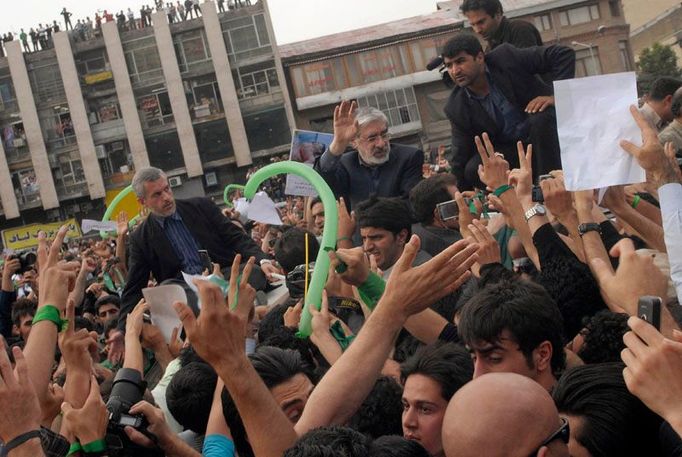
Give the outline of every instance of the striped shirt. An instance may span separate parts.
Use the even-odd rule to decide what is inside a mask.
[[[191,274],[201,274],[203,271],[201,259],[198,252],[200,248],[198,243],[192,235],[187,227],[184,223],[180,215],[177,211],[169,217],[154,217],[168,238],[181,264],[181,270],[186,273]]]

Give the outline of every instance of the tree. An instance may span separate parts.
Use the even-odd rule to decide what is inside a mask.
[[[637,65],[639,72],[639,81],[641,88],[646,92],[649,88],[651,84],[656,78],[664,76],[678,77],[682,76],[682,72],[677,65],[677,57],[672,49],[669,45],[662,45],[656,41],[651,48],[647,47],[641,51]]]

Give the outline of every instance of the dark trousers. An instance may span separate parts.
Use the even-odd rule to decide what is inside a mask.
[[[553,170],[561,169],[560,151],[557,130],[555,108],[550,108],[540,113],[530,114],[528,118],[529,128],[528,138],[524,141],[524,147],[529,143],[533,145],[532,165],[534,182],[537,182],[537,177]],[[473,187],[485,188],[478,175],[478,167],[482,162],[477,152],[470,158],[465,167],[464,174],[465,182],[457,185],[462,190],[469,190]],[[512,169],[519,166],[517,149],[516,144],[494,143],[496,151],[502,153]]]

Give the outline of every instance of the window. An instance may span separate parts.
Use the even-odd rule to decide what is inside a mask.
[[[534,17],[534,23],[537,29],[542,32],[543,31],[551,30],[552,27],[551,16],[547,14],[548,15],[543,15]]]
[[[81,160],[69,160],[68,157],[60,157],[58,167],[53,169],[53,174],[55,181],[55,186],[59,197],[69,196],[87,191],[87,184],[83,170]]]
[[[159,135],[147,137],[145,141],[151,165],[166,171],[184,167],[184,161],[177,131],[173,130]]]
[[[65,93],[58,64],[56,62],[53,64],[48,64],[41,67],[34,66],[29,73],[33,93],[37,102],[59,101],[65,99]]]
[[[118,175],[130,173],[133,169],[133,163],[126,140],[122,140],[95,146],[96,152],[102,174],[105,179],[114,177]]]
[[[273,89],[279,89],[280,84],[275,67],[274,61],[267,61],[259,64],[241,67],[237,71],[237,77],[235,77],[235,83],[239,98],[248,98],[266,94],[273,92]]]
[[[206,39],[203,30],[195,30],[189,32],[176,35],[173,38],[177,58],[181,73],[187,71],[195,64],[208,61],[210,60],[210,53],[206,44]]]
[[[596,5],[585,6],[564,11],[559,12],[560,24],[563,26],[575,25],[592,21],[600,18],[599,7]]]
[[[16,102],[16,96],[13,87],[12,81],[10,77],[0,79],[0,111],[12,111],[17,110],[18,106]]]
[[[225,159],[233,156],[234,152],[227,124],[224,119],[198,124],[194,126],[195,135],[200,156],[202,163]]]
[[[619,17],[621,14],[620,5],[620,1],[618,0],[609,0],[609,5],[610,13],[612,17]]]
[[[20,205],[38,201],[40,201],[39,184],[35,172],[32,168],[24,169],[12,172],[11,177],[13,185],[18,202]]]
[[[622,64],[624,71],[633,71],[632,64],[631,65],[632,60],[630,54],[628,43],[625,39],[619,42],[619,52]]]
[[[160,58],[153,35],[144,38],[125,43],[123,45],[126,61],[128,68],[129,74],[133,83],[151,83],[158,80],[163,80]]]
[[[153,127],[165,124],[173,121],[172,109],[167,91],[164,90],[144,96],[138,98],[138,110],[141,114],[141,120],[144,127]]]
[[[218,85],[214,74],[206,76],[189,81],[191,87],[191,91],[188,95],[188,101],[191,111],[192,119],[198,119],[225,112],[223,106]]]
[[[7,124],[3,127],[0,133],[6,156],[8,162],[11,163],[29,159],[29,152],[23,122],[19,121],[13,123]]]
[[[601,69],[598,51],[598,47],[593,47],[590,53],[590,49],[581,49],[576,51],[576,77],[592,76],[601,74]]]
[[[283,107],[244,116],[244,123],[251,152],[260,150],[269,149],[279,146],[291,144],[291,134],[289,124],[286,115],[285,109]]]
[[[103,48],[97,50],[80,54],[76,59],[76,66],[81,77],[91,73],[96,73],[104,71],[109,68],[106,50]]]
[[[261,13],[254,16],[247,16],[224,22],[222,25],[224,38],[227,50],[231,58],[238,60],[264,54],[271,52],[270,41],[264,17]]]
[[[88,100],[89,116],[89,120],[90,124],[94,124],[107,122],[119,119],[121,118],[120,107],[116,96],[107,96]]]
[[[384,92],[364,97],[358,98],[357,102],[359,106],[371,106],[380,109],[388,117],[389,123],[389,127],[420,121],[420,117],[413,88],[409,87],[410,88],[400,89],[394,91]]]

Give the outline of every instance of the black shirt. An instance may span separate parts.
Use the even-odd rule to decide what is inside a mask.
[[[488,41],[488,52],[503,43],[508,43],[519,48],[523,48],[543,45],[540,33],[534,25],[526,21],[516,19],[514,20],[509,20],[504,16],[495,32]]]

